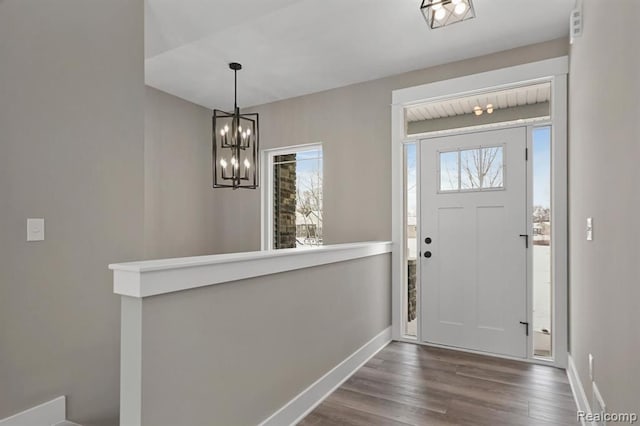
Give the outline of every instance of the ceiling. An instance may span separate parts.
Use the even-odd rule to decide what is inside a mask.
[[[227,64],[234,61],[241,62],[245,68],[238,75],[238,103],[242,108],[325,90],[534,43],[568,36],[569,14],[576,0],[474,0],[477,18],[433,31],[428,28],[419,10],[421,0],[145,0],[145,74],[146,84],[198,104],[211,108],[231,109],[233,102],[233,75]]]
[[[550,98],[550,83],[536,84],[491,92],[483,94],[476,94],[468,96],[423,104],[407,108],[406,112],[407,122],[413,122],[448,117],[473,113],[476,106],[486,109],[487,104],[491,104],[495,110],[535,104],[549,102]]]

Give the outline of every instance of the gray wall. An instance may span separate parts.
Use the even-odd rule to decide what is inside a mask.
[[[68,395],[68,417],[84,425],[113,425],[117,423],[119,383],[119,299],[112,294],[112,276],[106,267],[109,262],[138,259],[143,255],[143,110],[144,106],[143,31],[143,1],[122,0],[96,1],[78,0],[0,0],[0,395],[0,419],[61,395]],[[46,242],[26,243],[26,217],[46,218]]]
[[[142,302],[142,424],[150,426],[179,425],[255,425],[264,420],[391,324],[390,254],[376,256],[146,298]],[[137,310],[136,303],[124,303],[122,319],[130,319],[134,326],[139,321],[126,310]]]
[[[565,55],[569,52],[567,39],[557,40],[430,68],[256,107],[256,111],[260,113],[261,148],[268,148],[318,142],[324,143],[324,240],[326,244],[373,240],[389,240],[391,236],[391,170],[390,147],[391,123],[391,95],[393,90]],[[217,195],[216,244],[229,252],[258,250],[260,246],[260,191],[220,191]]]
[[[640,157],[640,57],[637,45],[636,29],[640,14],[640,2],[629,0],[608,1],[586,0],[584,4],[584,35],[576,41],[571,50],[570,79],[569,195],[570,201],[570,350],[588,397],[592,396],[588,370],[588,353],[595,356],[595,381],[611,411],[640,411],[640,333],[638,329],[640,309],[640,222],[637,215],[640,210],[640,176],[638,164]],[[594,241],[586,241],[586,217],[594,217]]]
[[[150,87],[145,88],[145,156],[144,160],[145,176],[145,258],[149,259],[210,254],[216,251],[214,232],[214,196],[216,191],[212,190],[211,159],[211,111]]]

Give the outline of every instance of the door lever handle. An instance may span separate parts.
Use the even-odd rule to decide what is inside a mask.
[[[529,334],[529,322],[526,322],[520,321],[520,324],[525,325],[526,329],[526,336],[530,335]]]

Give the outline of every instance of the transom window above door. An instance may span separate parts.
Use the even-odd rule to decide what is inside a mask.
[[[428,102],[406,107],[404,112],[406,137],[429,133],[454,131],[462,129],[497,127],[515,123],[522,124],[548,120],[551,112],[550,104],[551,92],[551,86],[549,82],[543,82],[472,94],[465,95],[448,99]]]

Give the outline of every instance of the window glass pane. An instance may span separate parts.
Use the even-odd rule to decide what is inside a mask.
[[[532,155],[533,177],[533,215],[532,219],[533,227],[533,286],[534,290],[533,311],[534,355],[542,357],[552,357],[551,320],[553,287],[551,271],[551,143],[551,127],[534,128],[533,135]]]
[[[458,151],[451,152],[444,152],[440,153],[440,191],[455,191],[459,190],[459,182]]]
[[[460,152],[460,157],[461,189],[466,190],[476,190],[486,188],[499,188],[503,187],[503,147],[489,147],[469,150],[464,150]]]
[[[273,248],[278,249],[322,245],[323,220],[322,213],[323,202],[322,197],[322,149],[304,150],[274,156],[272,165],[273,169]]]
[[[320,157],[313,159],[301,160],[302,154],[298,154],[296,174],[297,179],[296,184],[297,191],[296,202],[296,246],[316,246],[322,244],[322,224],[323,220],[322,209],[323,202],[322,197],[322,189],[323,185],[322,176],[322,158]]]
[[[491,147],[489,148],[483,148],[481,158],[482,183],[481,188],[499,188],[503,187],[503,147]]]
[[[460,157],[461,189],[476,189],[480,188],[480,180],[478,168],[478,159],[480,150],[465,150],[460,152]]]
[[[297,159],[300,160],[318,159],[322,157],[322,151],[319,149],[314,149],[316,150],[301,151],[297,153]]]
[[[417,332],[417,314],[416,310],[417,304],[416,273],[417,245],[417,180],[416,165],[417,149],[416,144],[407,144],[405,147],[405,209],[406,215],[405,219],[406,233],[406,264],[407,272],[405,286],[404,309],[406,313],[405,330],[405,334],[409,336],[416,336]]]

